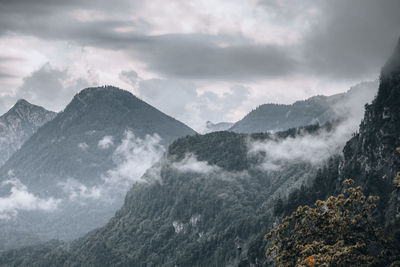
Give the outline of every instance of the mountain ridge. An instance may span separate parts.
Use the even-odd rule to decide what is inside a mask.
[[[0,117],[0,148],[1,152],[0,159],[0,166],[6,162],[11,156],[15,152],[21,147],[23,143],[31,137],[36,131],[40,127],[55,117],[57,113],[44,109],[44,108],[30,103],[24,99],[19,99],[13,107]]]
[[[36,234],[44,240],[55,238],[64,239],[72,239],[106,222],[120,206],[128,186],[132,184],[136,177],[124,177],[128,175],[140,175],[126,166],[126,162],[133,161],[139,171],[157,158],[163,147],[180,137],[197,133],[184,124],[165,114],[136,97],[129,92],[112,86],[86,88],[78,93],[66,107],[55,118],[38,129],[6,163],[0,167],[0,182],[16,179],[26,188],[27,192],[41,199],[54,198],[61,201],[56,210],[48,213],[23,211],[19,212],[13,224],[15,232],[25,230]],[[2,197],[10,196],[10,187],[2,187],[0,191]],[[122,183],[118,190],[111,190],[114,183]],[[145,151],[155,154],[151,157],[146,159]],[[104,186],[108,195],[101,191]],[[69,224],[65,224],[65,220],[69,220]]]
[[[328,96],[320,95],[314,96],[304,100],[297,101],[290,105],[284,104],[277,104],[273,103],[260,105],[255,109],[250,112],[243,118],[237,122],[227,130],[242,133],[251,133],[273,131],[281,131],[296,127],[306,126],[307,125],[317,123],[323,124],[328,121],[339,119],[346,116],[358,116],[361,121],[364,105],[372,100],[376,93],[378,86],[377,81],[371,82],[363,82],[352,87],[346,92]]]

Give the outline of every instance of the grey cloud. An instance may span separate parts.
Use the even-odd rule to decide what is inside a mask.
[[[400,34],[400,17],[398,13],[400,9],[400,2],[396,0],[381,1],[367,0],[357,0],[351,1],[339,0],[337,1],[322,1],[320,15],[313,25],[304,42],[303,48],[308,67],[313,73],[336,77],[357,79],[362,78],[369,74],[378,74],[380,68],[392,51]]]
[[[348,1],[344,0],[332,1],[320,1],[260,0],[259,3],[269,14],[273,14],[276,21],[281,21],[283,25],[295,22],[301,25],[309,25],[301,44],[296,48],[302,56],[300,67],[301,71],[307,74],[322,75],[329,78],[352,79],[364,79],[378,73],[380,68],[391,53],[400,34],[400,17],[397,13],[400,9],[400,2],[396,0],[379,1],[369,0],[360,0]]]
[[[398,13],[400,2],[395,0],[379,1],[369,0],[301,2],[264,0],[259,2],[279,25],[290,27],[299,24],[308,25],[308,30],[299,44],[289,46],[257,44],[238,35],[234,36],[195,34],[179,34],[149,35],[148,31],[153,26],[143,20],[129,20],[118,14],[128,14],[135,8],[140,8],[140,1],[120,1],[116,4],[108,1],[52,1],[48,0],[32,1],[2,1],[0,3],[0,34],[14,33],[34,36],[44,39],[69,41],[84,46],[91,46],[124,51],[134,58],[140,60],[146,64],[149,70],[176,79],[193,79],[216,80],[245,81],[286,76],[294,74],[316,75],[336,79],[362,79],[378,73],[380,67],[390,53],[400,33],[400,17]],[[73,18],[67,13],[79,9],[97,10],[106,14],[112,13],[116,19],[104,19],[84,22]],[[127,26],[132,27],[136,30],[129,32],[121,32],[116,29]]]
[[[270,77],[275,77],[284,76],[293,73],[296,67],[296,60],[290,56],[286,47],[280,47],[272,45],[255,45],[251,44],[233,45],[225,47],[221,47],[218,43],[212,42],[210,39],[215,37],[202,36],[200,39],[196,36],[185,35],[183,36],[161,36],[150,39],[146,45],[146,49],[139,49],[138,57],[149,64],[149,68],[170,76],[192,79],[231,80],[237,81]]]
[[[19,61],[23,59],[16,57],[3,56],[0,56],[0,62],[16,61]]]
[[[175,161],[171,163],[171,167],[179,172],[188,173],[194,173],[209,174],[213,172],[216,172],[222,170],[217,166],[208,164],[208,162],[204,161],[199,161],[195,155],[193,154],[186,154],[184,158],[183,159],[179,161]]]
[[[87,0],[83,1],[79,0],[72,0],[68,1],[58,0],[38,0],[34,1],[26,0],[11,1],[5,0],[0,0],[0,10],[5,13],[22,14],[27,14],[32,16],[41,15],[45,15],[53,13],[65,12],[71,10],[82,9],[99,10],[112,12],[119,11],[124,11],[137,5],[140,4],[140,1],[118,1],[118,5],[114,2],[106,0]]]
[[[72,178],[58,184],[67,195],[68,199],[72,201],[77,201],[83,205],[90,200],[99,200],[111,203],[115,201],[127,192],[132,185],[136,183],[149,183],[154,182],[153,178],[158,179],[157,175],[152,176],[151,172],[146,174],[148,175],[143,176],[149,168],[159,161],[166,149],[160,144],[161,138],[156,134],[152,135],[148,135],[144,138],[137,138],[131,131],[127,130],[122,141],[116,148],[113,153],[113,159],[115,166],[102,176],[103,182],[94,186],[88,186]]]
[[[17,97],[24,98],[32,102],[53,110],[58,110],[66,105],[72,98],[74,94],[83,88],[89,86],[90,82],[83,78],[72,79],[69,74],[67,69],[62,69],[62,70],[54,68],[48,63],[47,63],[29,76],[23,79],[23,83],[17,92]]]
[[[15,104],[15,98],[12,96],[8,95],[5,95],[0,97],[0,117],[3,113],[7,112],[12,105]]]
[[[10,186],[10,194],[5,197],[0,197],[0,220],[6,220],[11,219],[16,217],[20,211],[44,211],[48,212],[56,210],[61,201],[60,199],[51,198],[43,199],[31,193],[25,185],[21,183],[20,179],[13,177],[9,179],[4,181],[0,185],[0,187]]]
[[[227,116],[233,111],[238,109],[249,97],[249,88],[242,86],[234,86],[230,88],[231,92],[227,92],[220,96],[212,91],[207,91],[202,94],[198,93],[196,84],[192,82],[177,80],[150,79],[148,80],[141,80],[137,89],[139,97],[164,112],[184,122],[189,124],[201,133],[204,129],[206,120],[218,121],[223,120],[229,120]]]
[[[131,71],[121,71],[120,75],[119,73],[119,78],[124,81],[131,85],[135,88],[137,87],[140,81],[140,78],[137,72],[133,70],[129,70]]]
[[[74,4],[53,4],[43,10],[39,7],[31,7],[41,12],[38,14],[28,11],[32,4],[20,5],[4,4],[6,12],[1,13],[0,24],[4,34],[8,32],[16,32],[22,34],[36,36],[40,38],[52,40],[64,40],[82,45],[101,47],[114,50],[124,50],[130,52],[132,56],[145,62],[150,70],[174,77],[204,79],[221,79],[244,80],[287,75],[295,69],[295,60],[287,52],[287,48],[273,45],[255,45],[240,36],[217,36],[197,34],[172,34],[153,36],[146,35],[145,30],[152,26],[141,20],[108,19],[83,22],[72,18],[62,7],[66,6],[73,10]],[[118,32],[116,28],[130,26],[137,28],[134,32]],[[39,6],[45,6],[48,1],[40,1]],[[51,13],[51,9],[55,9],[55,13]],[[229,44],[229,46],[222,46],[222,44]],[[79,9],[79,4],[74,7]],[[104,6],[103,11],[108,10]]]
[[[0,79],[7,78],[12,78],[16,76],[14,75],[2,72],[0,72]]]

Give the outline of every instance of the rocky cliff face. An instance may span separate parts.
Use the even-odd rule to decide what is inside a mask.
[[[342,183],[344,179],[352,178],[358,185],[362,186],[367,195],[376,195],[380,197],[376,217],[380,223],[386,227],[388,231],[394,238],[400,244],[400,166],[400,40],[394,53],[382,69],[378,94],[371,104],[366,105],[365,114],[358,131],[346,144],[343,150],[343,155],[328,168],[324,168],[319,171],[312,185],[289,196],[282,208],[283,215],[288,215],[299,205],[312,204],[319,199],[325,199],[331,195],[337,194],[342,191]],[[302,195],[306,197],[298,197]]]
[[[25,141],[35,133],[38,128],[55,117],[56,113],[47,110],[41,107],[31,104],[25,100],[21,99],[6,113],[0,117],[0,166],[6,162],[12,154],[20,148]]]
[[[399,175],[400,167],[400,59],[400,39],[394,53],[382,69],[378,94],[372,104],[366,106],[365,116],[360,126],[359,133],[350,140],[345,147],[344,152],[344,162],[340,169],[340,178],[344,179],[351,176],[356,182],[364,187],[367,193],[376,194],[381,198],[379,211],[382,219],[389,228],[399,223],[400,191],[398,186],[393,182],[394,178]]]

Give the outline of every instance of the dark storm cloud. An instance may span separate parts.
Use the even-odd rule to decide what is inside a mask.
[[[32,16],[43,15],[48,15],[54,13],[65,13],[63,12],[79,9],[84,9],[88,8],[94,10],[106,11],[111,12],[122,11],[135,6],[141,2],[139,1],[132,1],[124,0],[116,2],[107,0],[84,0],[86,1],[78,0],[37,0],[33,1],[29,0],[18,0],[14,1],[4,0],[0,0],[0,9],[2,13],[9,13]]]
[[[144,62],[149,70],[175,78],[202,79],[217,80],[252,81],[263,78],[286,76],[292,74],[316,75],[336,79],[360,79],[378,72],[379,68],[390,53],[400,33],[400,1],[394,0],[376,1],[372,0],[298,1],[284,1],[262,0],[258,3],[281,25],[291,27],[290,23],[303,23],[309,25],[308,30],[297,45],[275,45],[256,44],[252,41],[237,35],[177,34],[149,35],[150,23],[143,20],[127,20],[123,15],[140,8],[141,1],[100,1],[59,1],[45,0],[31,1],[27,0],[15,1],[0,0],[0,34],[16,33],[51,40],[63,40],[85,46],[90,46],[125,51],[135,58]],[[107,18],[83,22],[71,16],[71,12],[78,10],[95,10],[108,15],[113,14],[112,19]],[[135,30],[130,32],[116,31],[122,27],[129,27]],[[300,12],[303,10],[312,10],[309,12]]]
[[[162,73],[169,76],[193,79],[224,79],[231,80],[254,79],[262,77],[282,76],[292,73],[295,68],[295,60],[287,53],[286,48],[270,45],[261,45],[241,44],[224,47],[219,45],[219,41],[224,41],[225,37],[217,37],[205,35],[165,35],[155,37],[147,38],[147,42],[134,44],[135,50],[134,55],[148,64],[149,69]]]
[[[400,1],[396,0],[374,1],[376,0],[335,0],[335,1],[322,1],[320,17],[313,24],[304,42],[303,48],[307,66],[312,71],[318,74],[322,74],[334,77],[349,78],[362,78],[364,74],[378,73],[379,69],[383,64],[392,51],[400,34]]]

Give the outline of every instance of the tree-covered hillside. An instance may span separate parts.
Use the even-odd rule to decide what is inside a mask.
[[[251,143],[300,138],[304,136],[318,136],[321,131],[332,131],[332,125],[325,127],[313,126],[291,130],[277,134],[263,134],[247,135],[228,132],[218,132],[181,138],[172,144],[161,161],[146,172],[144,178],[147,182],[135,184],[127,195],[123,206],[107,225],[66,246],[62,244],[54,253],[62,253],[58,256],[45,249],[46,245],[7,252],[0,260],[4,264],[14,264],[14,256],[39,264],[52,258],[63,261],[48,263],[68,266],[188,266],[234,266],[247,260],[247,252],[250,246],[256,246],[261,233],[267,231],[274,219],[272,215],[274,201],[279,194],[286,194],[290,189],[308,181],[316,173],[317,165],[301,161],[283,165],[279,170],[266,170],[260,167],[265,158],[262,152],[254,154],[248,152]],[[256,255],[259,263],[264,262],[263,253]]]

